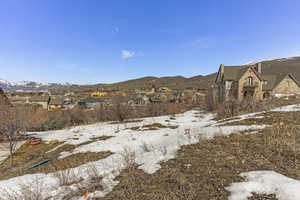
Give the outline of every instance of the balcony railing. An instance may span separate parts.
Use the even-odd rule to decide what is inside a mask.
[[[246,82],[243,84],[243,87],[248,88],[255,88],[259,86],[259,83],[257,82],[251,83],[253,84]]]

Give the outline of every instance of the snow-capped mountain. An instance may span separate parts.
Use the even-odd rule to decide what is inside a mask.
[[[30,81],[11,82],[3,79],[0,79],[0,88],[4,89],[2,90],[12,91],[16,90],[21,91],[46,91],[50,89],[63,88],[71,86],[73,86],[72,84],[66,83],[41,83]]]

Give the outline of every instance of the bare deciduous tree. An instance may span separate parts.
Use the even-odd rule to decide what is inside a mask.
[[[24,132],[24,127],[22,123],[22,119],[21,118],[19,113],[18,115],[17,109],[11,106],[7,105],[0,105],[0,138],[2,138],[7,145],[8,151],[9,149],[10,158],[10,162],[11,168],[13,165],[13,158],[14,152],[16,148],[17,142],[19,138]]]
[[[128,104],[128,99],[126,97],[122,96],[118,95],[120,96],[115,96],[112,101],[113,103],[112,111],[115,119],[116,119],[121,122],[128,118],[128,117],[130,114],[131,109],[129,105]]]

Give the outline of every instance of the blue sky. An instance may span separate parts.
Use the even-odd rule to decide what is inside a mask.
[[[150,0],[24,0],[2,0],[0,6],[0,78],[12,81],[30,80],[44,82],[101,83],[107,83],[131,79],[146,76],[167,76],[182,75],[187,77],[215,72],[221,63],[230,65],[246,63],[250,61],[300,55],[300,0]]]

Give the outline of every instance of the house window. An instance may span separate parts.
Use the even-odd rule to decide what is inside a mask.
[[[253,78],[252,77],[248,77],[246,82],[247,86],[253,86]]]

